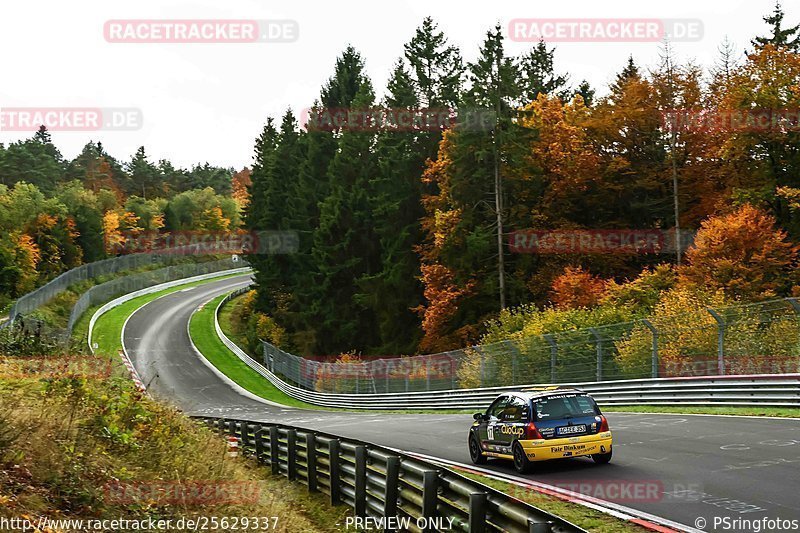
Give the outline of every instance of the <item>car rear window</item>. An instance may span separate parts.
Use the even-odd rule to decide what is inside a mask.
[[[535,401],[536,418],[539,420],[555,420],[569,417],[592,416],[599,414],[594,400],[585,395],[565,395],[563,396],[556,396],[539,399]]]

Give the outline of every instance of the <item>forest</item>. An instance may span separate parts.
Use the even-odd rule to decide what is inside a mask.
[[[143,232],[263,230],[291,231],[300,236],[298,253],[249,256],[257,281],[251,321],[258,335],[293,353],[319,356],[429,354],[523,332],[544,333],[690,311],[704,306],[761,301],[800,294],[796,271],[800,230],[800,26],[790,24],[778,4],[763,20],[764,31],[741,49],[725,40],[712,66],[680,59],[668,41],[661,44],[659,64],[642,66],[631,56],[608,87],[594,87],[558,67],[557,50],[541,41],[519,56],[508,55],[504,27],[492,27],[478,44],[476,60],[468,62],[431,17],[424,19],[405,45],[382,92],[365,73],[366,56],[350,46],[340,54],[317,99],[303,113],[288,109],[282,117],[269,117],[255,142],[253,163],[239,171],[200,163],[187,170],[166,161],[150,161],[143,146],[125,162],[108,154],[100,141],[90,141],[74,160],[65,160],[43,127],[30,138],[0,148],[0,306],[10,302],[72,267],[114,255],[125,240]],[[613,235],[660,235],[673,245],[630,249],[560,249],[538,254],[519,246],[521,235]]]
[[[344,50],[308,114],[314,127],[304,128],[290,109],[279,121],[270,117],[256,142],[250,203],[243,217],[248,228],[293,229],[300,233],[300,252],[291,256],[254,256],[258,292],[252,305],[259,335],[291,352],[306,355],[390,355],[438,352],[527,331],[537,334],[625,321],[652,314],[680,314],[708,306],[768,300],[800,293],[796,272],[800,200],[800,43],[798,26],[788,24],[780,4],[763,19],[768,30],[740,51],[729,40],[720,44],[718,60],[708,67],[679,59],[669,41],[662,44],[659,64],[643,67],[631,56],[608,88],[594,88],[558,68],[556,50],[541,41],[520,57],[507,55],[505,30],[498,25],[486,34],[474,62],[466,62],[432,19],[425,19],[404,47],[381,97],[364,71],[365,57],[351,47]],[[673,246],[630,250],[556,250],[552,253],[521,253],[513,241],[520,233],[579,232],[655,232],[673,241]],[[487,129],[462,124],[457,116],[478,110],[489,112],[493,122]],[[424,118],[443,109],[453,109],[457,118],[438,129]],[[400,128],[399,109],[420,119]]]

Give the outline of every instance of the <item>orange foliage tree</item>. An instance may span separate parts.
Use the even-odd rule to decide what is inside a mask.
[[[564,272],[555,279],[552,285],[552,302],[558,309],[569,309],[588,308],[597,305],[607,292],[608,283],[579,266],[565,268]]]
[[[791,293],[798,249],[788,241],[786,232],[776,228],[776,219],[764,211],[746,203],[734,212],[726,215],[711,217],[703,222],[695,240],[694,246],[686,252],[686,265],[680,270],[681,281],[714,290],[721,290],[729,298],[747,300],[761,300]]]

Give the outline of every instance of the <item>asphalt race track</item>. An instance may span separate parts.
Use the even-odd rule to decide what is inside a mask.
[[[800,421],[733,417],[624,414],[607,415],[614,435],[614,459],[609,465],[597,466],[589,459],[570,459],[544,464],[529,478],[599,497],[694,527],[699,516],[706,520],[706,531],[754,531],[743,522],[767,519],[800,520]],[[314,429],[454,461],[470,463],[465,439],[472,418],[468,415],[405,415],[378,413],[347,413],[296,409],[267,405],[239,394],[201,361],[190,345],[187,327],[192,312],[215,296],[246,284],[246,276],[217,281],[173,293],[147,304],[130,317],[123,333],[124,346],[152,395],[170,401],[189,414],[278,422]],[[516,474],[510,464],[489,461],[490,468],[509,474]],[[714,527],[714,517],[729,517],[729,527]],[[615,494],[624,486],[629,493]],[[637,487],[644,495],[629,492]]]

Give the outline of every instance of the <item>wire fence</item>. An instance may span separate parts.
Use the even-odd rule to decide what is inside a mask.
[[[744,305],[703,309],[690,313],[535,336],[511,338],[505,341],[429,355],[368,359],[353,361],[308,359],[288,353],[262,340],[264,365],[298,387],[321,392],[362,394],[425,391],[518,385],[540,383],[566,383],[664,377],[800,373],[800,302],[791,298]]]
[[[67,327],[67,334],[71,334],[75,324],[86,311],[92,307],[109,301],[118,296],[130,293],[159,284],[175,280],[246,266],[238,257],[229,257],[220,260],[197,263],[186,263],[168,266],[160,269],[138,273],[118,278],[92,287],[81,296],[72,308]]]
[[[28,315],[47,303],[74,284],[103,276],[140,268],[150,265],[166,265],[184,262],[191,251],[190,247],[182,247],[164,251],[164,253],[144,253],[124,255],[81,265],[63,273],[37,289],[19,298],[10,308],[8,320],[0,324],[0,328],[9,326],[13,322],[21,315]]]
[[[64,273],[49,284],[18,300],[14,314],[2,326],[20,335],[29,335],[48,338],[60,343],[68,342],[76,323],[87,310],[95,306],[106,302],[118,296],[170,281],[246,266],[245,262],[239,257],[233,256],[218,260],[208,260],[201,262],[188,262],[176,254],[157,256],[153,254],[140,254],[139,259],[129,261],[130,256],[115,258],[121,260],[112,264],[102,260],[103,266],[91,263]],[[27,314],[34,312],[49,301],[46,297],[54,298],[72,284],[95,277],[162,262],[166,263],[184,261],[166,267],[123,276],[91,287],[81,295],[72,307],[66,328],[55,327],[35,316]],[[70,274],[77,269],[82,272]],[[21,309],[26,309],[28,313],[23,313]]]

